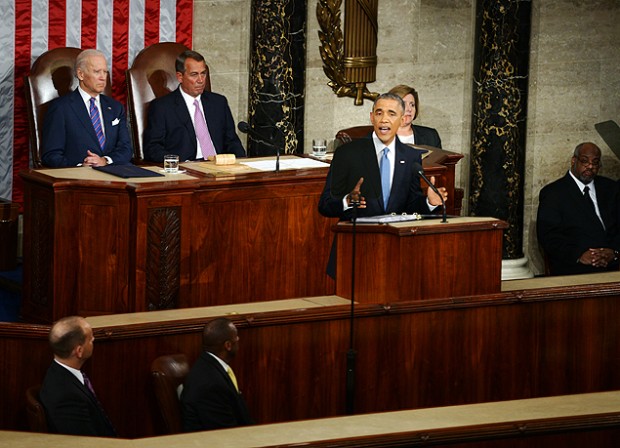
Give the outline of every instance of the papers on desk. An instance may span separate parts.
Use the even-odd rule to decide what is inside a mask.
[[[329,164],[325,162],[309,158],[297,157],[290,158],[280,158],[280,170],[308,169],[315,168],[324,168],[329,166]],[[242,161],[242,159],[238,159],[238,163],[260,171],[274,171],[276,162],[275,158],[271,158],[267,160],[258,160],[254,161],[250,160],[246,161]]]
[[[391,214],[381,215],[369,217],[363,217],[357,218],[357,223],[384,224],[399,222],[413,221],[422,220],[422,215],[415,213],[413,214]]]

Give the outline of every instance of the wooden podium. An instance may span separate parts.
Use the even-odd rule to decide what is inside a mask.
[[[361,303],[385,303],[398,301],[419,300],[494,293],[501,292],[502,229],[507,228],[507,223],[493,218],[459,217],[450,219],[445,224],[438,219],[386,224],[356,224],[355,286],[355,301]],[[341,222],[334,227],[337,237],[337,265],[336,294],[347,299],[352,299],[351,285],[353,224],[349,222]]]
[[[319,161],[319,167],[291,168],[301,160],[306,165],[312,158],[285,155],[281,157],[281,172],[266,171],[247,165],[251,163],[275,163],[274,158],[240,159],[237,164],[217,166],[209,162],[182,163],[186,173],[161,177],[121,179],[89,168],[69,168],[30,170],[20,173],[24,183],[24,288],[22,316],[28,322],[51,322],[72,313],[87,316],[243,303],[334,294],[334,281],[325,274],[334,220],[318,214],[317,207],[328,170],[328,164]],[[452,194],[454,190],[454,165],[462,155],[435,151],[424,163],[425,170]],[[144,167],[158,172],[159,167]]]

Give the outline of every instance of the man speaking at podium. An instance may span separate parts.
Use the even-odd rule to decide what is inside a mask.
[[[396,134],[402,122],[405,108],[403,101],[398,95],[387,93],[378,96],[373,105],[370,117],[374,130],[370,136],[350,142],[338,148],[334,155],[323,192],[319,201],[319,212],[326,217],[337,217],[343,220],[353,217],[353,205],[357,204],[357,215],[362,216],[374,216],[393,213],[413,213],[428,214],[442,204],[442,198],[429,187],[426,198],[421,190],[418,171],[422,169],[421,152],[400,142]],[[333,245],[327,272],[332,278],[335,273],[335,244]],[[444,200],[448,197],[444,187],[438,189]]]

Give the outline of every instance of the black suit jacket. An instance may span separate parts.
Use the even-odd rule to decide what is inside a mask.
[[[430,212],[420,186],[418,170],[422,169],[421,152],[402,143],[397,138],[395,148],[395,162],[394,173],[389,201],[387,205],[383,203],[383,198],[378,160],[372,137],[368,136],[348,143],[338,148],[335,152],[319,203],[319,212],[328,217],[338,217],[342,219],[349,219],[351,210],[343,212],[342,198],[352,191],[361,176],[365,178],[360,191],[366,200],[366,209],[358,209],[358,216],[374,216],[389,213],[426,213]]]
[[[242,395],[237,391],[228,375],[220,363],[208,353],[203,351],[192,368],[185,381],[181,397],[183,424],[185,431],[198,431],[249,425],[253,423]]]
[[[42,161],[44,165],[52,167],[64,167],[75,166],[83,162],[88,150],[100,156],[108,156],[112,159],[114,164],[129,164],[133,155],[129,136],[125,111],[121,103],[104,95],[100,95],[101,114],[104,125],[106,141],[103,150],[100,149],[98,140],[87,109],[77,89],[52,101],[45,115],[42,136]]]
[[[620,238],[619,231],[620,213],[618,186],[616,182],[598,175],[593,181],[595,186],[598,206],[605,224],[605,229],[569,173],[545,187],[540,191],[537,221],[537,237],[548,259],[551,275],[562,275],[618,270],[618,263],[612,263],[605,270],[576,262],[582,254],[590,248],[609,248],[620,251]]]
[[[151,102],[149,108],[147,125],[143,137],[144,159],[155,162],[163,162],[164,155],[171,154],[178,154],[181,161],[196,159],[197,147],[196,135],[191,117],[179,87],[174,91]],[[231,153],[239,157],[245,157],[245,150],[235,130],[235,124],[229,107],[225,97],[214,92],[204,92],[201,96],[201,100],[210,135],[217,153]]]
[[[416,145],[425,145],[434,147],[438,148],[442,148],[441,144],[441,140],[439,135],[436,129],[424,126],[412,125],[414,133],[414,137]]]
[[[115,437],[116,433],[96,398],[90,392],[72,373],[54,361],[50,366],[47,372],[40,391],[40,400],[45,410],[50,431],[61,434]]]

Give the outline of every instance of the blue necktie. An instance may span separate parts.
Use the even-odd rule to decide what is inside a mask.
[[[391,186],[391,176],[390,161],[388,157],[389,148],[385,147],[382,152],[380,163],[381,182],[383,195],[384,208],[387,212],[387,207],[389,199]]]
[[[91,120],[99,142],[100,149],[103,151],[105,144],[106,139],[102,128],[100,116],[99,111],[96,105],[95,98],[90,97],[90,106],[89,111]]]

